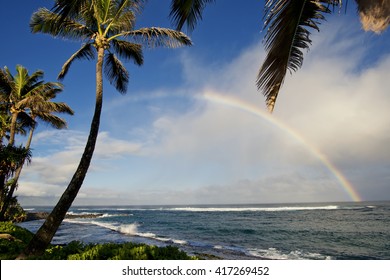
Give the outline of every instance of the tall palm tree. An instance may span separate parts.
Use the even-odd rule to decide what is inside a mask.
[[[30,24],[32,32],[46,33],[56,37],[71,39],[75,39],[83,43],[82,47],[71,56],[65,63],[59,75],[60,79],[64,78],[71,64],[77,59],[94,59],[97,52],[96,73],[96,96],[95,109],[87,142],[78,167],[68,186],[58,202],[42,226],[34,236],[21,257],[28,255],[42,253],[53,237],[80,189],[90,164],[98,134],[103,98],[103,69],[109,81],[120,93],[126,93],[129,76],[128,72],[118,57],[127,61],[132,60],[138,65],[143,64],[142,44],[152,47],[157,46],[176,47],[186,45],[191,45],[191,41],[183,32],[162,28],[142,28],[135,31],[135,13],[140,10],[142,1],[126,0],[103,0],[61,1],[57,0],[52,11],[42,8],[33,14]],[[61,15],[61,6],[65,1],[69,10]]]
[[[25,145],[25,149],[29,150],[30,148],[33,135],[36,125],[36,120],[37,118],[57,129],[62,129],[67,127],[67,124],[65,120],[52,113],[64,113],[73,115],[73,110],[65,103],[52,101],[58,93],[62,92],[62,88],[56,87],[47,87],[37,92],[34,95],[19,102],[19,108],[23,108],[28,109],[32,123],[27,141]],[[14,175],[11,181],[8,193],[5,199],[0,212],[0,221],[4,220],[7,209],[12,199],[15,190],[18,184],[18,182],[23,166],[24,161],[23,160],[16,170]]]

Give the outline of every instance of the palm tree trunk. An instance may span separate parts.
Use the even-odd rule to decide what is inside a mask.
[[[22,259],[29,256],[42,254],[50,243],[52,239],[77,195],[88,170],[94,151],[99,129],[100,119],[102,109],[103,95],[103,81],[102,72],[104,53],[104,48],[98,48],[98,58],[96,66],[96,99],[95,110],[91,125],[90,132],[85,149],[77,169],[67,188],[64,192],[57,204],[47,218],[44,223],[34,236],[22,254],[17,258]]]
[[[16,125],[18,114],[17,112],[13,112],[12,108],[11,107],[12,116],[10,130],[10,138],[8,144],[10,146],[14,145],[15,136],[16,132]]]
[[[23,160],[17,169],[14,176],[10,189],[8,193],[4,199],[3,205],[1,209],[0,216],[0,221],[4,221],[5,219],[5,214],[9,206],[11,200],[13,196],[15,190],[17,186],[18,180],[20,176],[22,169],[24,165],[25,159],[23,159]],[[33,125],[30,130],[29,136],[27,141],[26,144],[25,148],[28,149],[30,148],[33,135],[35,127],[35,125]]]

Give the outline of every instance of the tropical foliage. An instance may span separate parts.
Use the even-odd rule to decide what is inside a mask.
[[[60,113],[73,114],[71,108],[65,103],[52,101],[63,88],[62,84],[57,82],[43,82],[44,73],[40,69],[30,75],[27,69],[20,65],[16,65],[16,75],[12,75],[11,71],[6,67],[0,70],[0,91],[1,113],[1,144],[4,139],[8,140],[8,145],[1,147],[1,171],[0,175],[1,195],[1,203],[0,220],[4,220],[10,204],[12,200],[16,203],[13,197],[23,165],[31,160],[30,146],[32,141],[33,133],[37,123],[36,119],[49,124],[55,128],[59,129],[66,128],[66,121],[53,113]],[[14,147],[15,137],[18,132],[22,132],[26,135],[26,129],[29,129],[29,135],[25,147]]]
[[[196,257],[189,256],[184,252],[173,246],[161,247],[150,245],[131,243],[115,244],[111,243],[101,244],[85,244],[78,241],[73,241],[65,245],[50,245],[45,251],[43,255],[36,257],[32,259],[55,260],[185,260],[196,259]],[[31,240],[33,236],[32,232],[8,222],[2,222],[0,225],[0,259],[15,259]]]
[[[16,199],[8,197],[10,188],[13,182],[12,177],[15,173],[22,165],[25,162],[29,163],[31,160],[31,152],[27,149],[23,147],[6,146],[0,145],[0,204],[2,215],[2,220],[10,220],[21,221],[25,215],[23,211],[17,202]]]
[[[332,12],[328,7],[329,2],[337,2],[328,0],[316,1],[278,1],[270,0],[266,2],[266,12],[267,16],[264,28],[268,28],[264,39],[267,55],[265,60],[258,73],[257,82],[258,89],[262,91],[265,96],[268,109],[271,113],[274,108],[277,96],[285,78],[287,71],[293,72],[298,70],[303,65],[303,50],[308,49],[311,43],[309,27],[318,31],[320,21],[325,19],[324,14]]]

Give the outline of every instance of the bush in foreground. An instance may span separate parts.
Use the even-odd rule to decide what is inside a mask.
[[[17,226],[10,222],[0,222],[0,236],[1,234],[0,243],[0,259],[15,259],[28,243],[34,235],[31,232],[27,230]]]
[[[190,257],[184,252],[173,246],[160,247],[142,244],[129,243],[117,244],[112,243],[100,244],[85,244],[77,241],[73,241],[66,245],[61,245],[51,246],[45,251],[44,255],[34,258],[44,260],[185,260],[196,259],[196,257]],[[27,230],[8,222],[6,223],[0,223],[0,234],[10,235],[11,238],[0,239],[0,259],[15,259],[32,238],[33,234]]]

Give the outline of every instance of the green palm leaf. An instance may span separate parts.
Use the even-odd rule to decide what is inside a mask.
[[[69,58],[64,64],[58,76],[58,79],[61,80],[64,78],[74,60],[79,59],[85,59],[89,60],[95,58],[95,51],[91,43],[88,43],[84,45]]]
[[[324,13],[330,13],[329,8],[325,5],[334,1],[304,0],[268,0],[266,3],[266,12],[267,16],[265,25],[268,29],[265,38],[265,47],[268,53],[264,62],[258,73],[257,82],[258,89],[263,91],[266,98],[267,106],[270,112],[272,112],[281,86],[283,83],[288,69],[290,72],[295,71],[301,67],[303,62],[303,49],[308,49],[311,42],[310,37],[310,33],[307,27],[315,29],[319,31],[319,26],[320,20],[324,20]]]
[[[204,9],[207,4],[215,2],[215,0],[171,0],[171,9],[170,16],[177,30],[181,30],[186,22],[187,26],[188,31],[193,31],[198,21],[202,19],[202,13]]]
[[[37,114],[37,118],[48,124],[50,124],[53,128],[58,129],[62,129],[67,128],[67,124],[66,120],[55,115],[51,113],[47,113],[45,112],[38,115]]]
[[[7,72],[8,67],[4,67],[4,69],[0,69],[0,101],[8,101],[8,96],[5,94],[12,91],[12,85],[11,80]]]
[[[74,19],[68,18],[59,21],[59,16],[45,8],[42,8],[35,12],[32,16],[30,20],[30,28],[33,33],[45,33],[57,37],[74,40],[89,40],[93,36],[93,32],[77,19],[81,19],[78,17]]]
[[[126,41],[114,39],[113,41],[112,39],[112,45],[115,51],[119,56],[120,57],[128,60],[132,60],[139,66],[143,64],[143,60],[142,45],[128,42]]]
[[[60,21],[65,18],[79,13],[81,9],[81,7],[85,6],[89,1],[87,0],[57,0],[53,8],[54,13],[58,14],[61,18]]]
[[[191,40],[182,32],[164,28],[154,27],[149,28],[143,28],[136,30],[131,31],[120,34],[125,37],[130,36],[134,37],[132,39],[139,43],[147,45],[150,47],[157,47],[162,46],[172,48],[183,46],[183,45],[188,46],[192,45]]]
[[[106,76],[111,84],[115,86],[115,87],[120,93],[125,94],[127,90],[127,86],[129,79],[129,74],[125,67],[123,65],[117,58],[114,54],[110,53],[106,55],[104,69]]]

